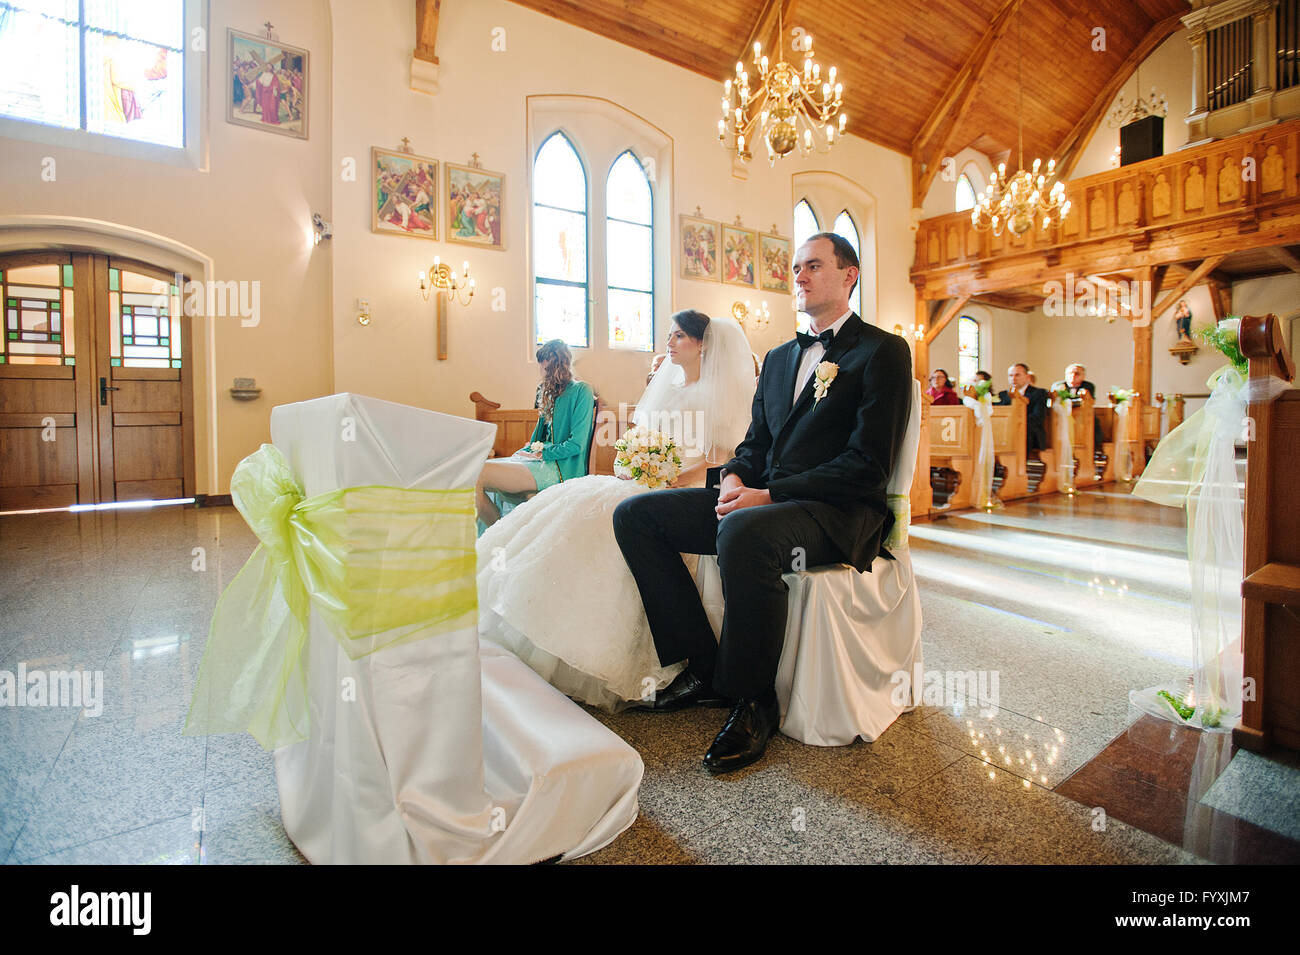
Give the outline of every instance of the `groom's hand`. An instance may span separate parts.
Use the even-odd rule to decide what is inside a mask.
[[[730,473],[724,477],[719,494],[719,504],[714,508],[719,519],[740,508],[765,505],[772,503],[770,493],[765,489],[751,489],[744,485],[740,478]]]

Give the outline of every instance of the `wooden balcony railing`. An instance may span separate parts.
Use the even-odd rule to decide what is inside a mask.
[[[1187,149],[1136,164],[1069,181],[1066,185],[1072,207],[1068,216],[1042,234],[1034,230],[1022,237],[974,230],[967,211],[922,220],[918,227],[912,279],[924,300],[1015,287],[1051,271],[1119,269],[1168,263],[1246,248],[1266,247],[1300,241],[1300,124],[1297,120]]]

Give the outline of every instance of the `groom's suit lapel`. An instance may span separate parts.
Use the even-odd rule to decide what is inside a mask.
[[[835,363],[850,348],[855,344],[860,336],[863,323],[854,313],[844,324],[832,340],[831,346],[819,361]],[[806,382],[777,433],[778,438],[798,416],[802,414],[811,404],[816,376],[814,372]],[[785,395],[790,395],[793,391],[803,353],[802,349],[795,345],[789,371],[784,384],[786,389]]]

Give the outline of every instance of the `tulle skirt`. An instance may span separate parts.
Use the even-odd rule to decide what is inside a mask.
[[[586,476],[546,488],[488,529],[478,540],[479,636],[512,652],[553,685],[576,700],[613,712],[625,708],[663,688],[683,669],[682,663],[661,667],[636,585],[613,534],[612,514],[620,502],[649,490],[637,483],[608,476]],[[689,570],[694,573],[697,556],[684,555]]]

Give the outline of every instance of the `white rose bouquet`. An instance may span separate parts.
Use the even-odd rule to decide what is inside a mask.
[[[617,454],[614,465],[614,472],[617,477],[632,479],[649,488],[654,489],[667,487],[677,478],[682,462],[677,445],[666,435],[642,426],[630,428],[614,445]]]

